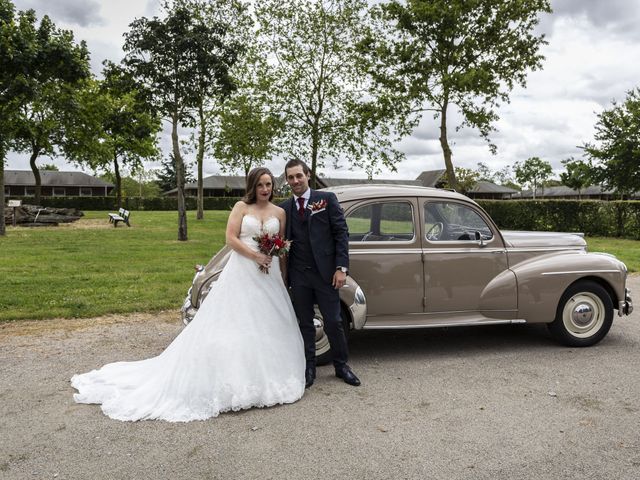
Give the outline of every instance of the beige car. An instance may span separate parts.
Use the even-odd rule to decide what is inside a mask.
[[[627,267],[612,255],[588,252],[582,234],[546,232],[500,231],[484,210],[467,197],[451,191],[411,186],[353,185],[330,188],[342,205],[349,230],[350,269],[347,283],[340,293],[344,325],[348,330],[418,328],[525,323],[546,323],[554,337],[563,344],[571,346],[590,346],[601,340],[610,329],[616,309],[619,316],[630,314],[633,308],[630,293],[626,287]],[[200,304],[227,261],[231,249],[225,247],[205,266],[198,270],[182,309],[185,324],[192,319]],[[318,362],[323,363],[330,358],[329,344],[322,329],[322,318],[318,311],[316,318]]]

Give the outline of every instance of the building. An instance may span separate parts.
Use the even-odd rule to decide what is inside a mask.
[[[563,185],[558,186],[550,186],[536,189],[536,199],[550,199],[597,200],[617,200],[621,197],[612,190],[604,190],[601,186],[595,185],[584,188],[580,192]],[[520,198],[525,199],[533,199],[533,193],[530,189],[521,192]]]
[[[246,181],[244,176],[231,176],[213,175],[203,179],[203,197],[241,197],[245,194]],[[333,178],[317,177],[318,184],[318,188],[322,188],[345,185],[369,183],[389,184],[422,185],[418,180],[392,180],[368,179]],[[275,178],[276,186],[275,190],[283,192],[287,191],[287,185],[283,174]],[[197,183],[187,183],[185,186],[185,196],[197,196]],[[164,195],[171,196],[177,196],[177,189],[173,189],[164,193]]]
[[[213,175],[203,179],[203,197],[240,197],[244,196],[246,184],[246,180],[244,176],[231,176]],[[197,182],[185,183],[185,196],[197,197]],[[163,195],[170,196],[177,196],[177,189],[173,189],[163,193]]]
[[[40,174],[41,178],[41,197],[73,196],[108,196],[115,186],[100,179],[82,172],[67,172],[43,170]],[[35,178],[31,170],[4,170],[4,188],[6,197],[35,196]]]
[[[441,169],[439,170],[424,171],[415,179],[419,181],[422,186],[427,187],[437,188],[442,186],[445,182],[444,178],[446,174],[446,169]]]
[[[318,177],[319,188],[331,187],[360,184],[379,184],[402,185],[422,186],[421,182],[417,180],[406,180],[384,179],[362,179],[344,178]]]
[[[487,199],[499,199],[501,200],[514,198],[521,193],[517,190],[504,186],[498,185],[488,181],[479,180],[474,186],[466,195],[476,200]]]
[[[470,191],[465,193],[469,197],[473,199],[513,199],[521,193],[517,190],[487,181],[479,180]],[[439,170],[423,171],[417,178],[422,186],[440,188],[445,184],[446,169]]]
[[[345,185],[364,184],[380,184],[401,185],[422,186],[438,188],[444,184],[444,178],[446,170],[423,171],[415,180],[403,179],[365,179],[351,178],[317,177],[318,188],[336,187]],[[244,195],[246,182],[244,176],[231,176],[213,175],[203,179],[203,197],[240,197]],[[472,198],[479,199],[509,199],[520,193],[517,190],[483,181],[479,181],[467,195]],[[289,190],[283,173],[275,179],[275,191],[284,196],[288,195]],[[197,197],[197,183],[186,183],[185,188],[185,196]],[[172,189],[162,195],[177,196],[177,189]]]

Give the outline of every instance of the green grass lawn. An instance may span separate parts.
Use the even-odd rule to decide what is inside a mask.
[[[640,272],[640,241],[625,239],[602,237],[586,237],[589,252],[602,252],[612,254],[625,263],[630,272]]]
[[[194,211],[188,214],[188,242],[177,242],[177,212],[132,211],[130,229],[121,224],[116,229],[109,225],[106,212],[87,212],[84,218],[74,224],[42,228],[8,227],[6,237],[0,237],[0,320],[37,319],[63,317],[92,317],[105,314],[141,311],[147,312],[179,308],[190,285],[196,263],[205,263],[224,245],[224,233],[228,211],[206,211],[204,220],[197,222]],[[640,272],[640,242],[608,238],[587,238],[590,251],[600,251],[614,254],[626,263],[631,272]]]
[[[180,307],[190,285],[196,263],[206,263],[224,243],[224,234],[228,211],[206,211],[204,220],[196,221],[194,211],[188,214],[188,242],[177,242],[177,213],[132,211],[131,216],[131,229],[120,223],[117,229],[108,224],[107,212],[85,212],[85,217],[74,224],[43,228],[8,227],[6,237],[0,237],[0,320],[56,318],[54,317],[91,317],[104,314],[140,311],[155,311]]]

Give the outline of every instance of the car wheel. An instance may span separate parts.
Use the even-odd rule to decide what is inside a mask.
[[[332,353],[328,338],[323,328],[324,322],[322,315],[316,305],[315,309],[314,324],[316,328],[316,365],[326,365],[332,361]],[[346,335],[348,331],[348,321],[344,312],[341,308],[341,318]]]
[[[613,302],[607,291],[600,285],[591,281],[580,281],[567,288],[560,300],[555,319],[549,326],[549,330],[558,341],[568,346],[577,347],[591,346],[599,342],[608,332],[613,322]]]

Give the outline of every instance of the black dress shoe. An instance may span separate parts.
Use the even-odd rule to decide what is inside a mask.
[[[336,377],[341,378],[346,383],[353,386],[357,386],[361,385],[361,383],[357,376],[353,372],[348,365],[343,365],[345,366],[340,367],[335,370]]]
[[[308,388],[312,386],[314,382],[316,375],[316,369],[315,365],[307,365],[306,369],[305,370],[305,388]]]

